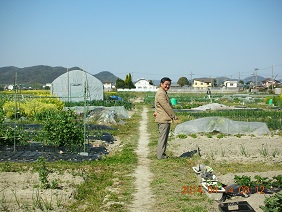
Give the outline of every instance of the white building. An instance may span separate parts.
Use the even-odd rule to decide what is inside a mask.
[[[238,81],[230,81],[228,80],[224,82],[224,86],[227,88],[237,88],[238,86]]]
[[[138,80],[134,83],[134,84],[136,88],[132,89],[122,89],[120,88],[116,90],[119,91],[127,91],[144,92],[150,91],[152,92],[156,92],[157,90],[157,86],[151,85],[148,80],[147,80],[143,78],[142,78]]]
[[[138,80],[137,80],[134,85],[135,85],[136,89],[135,87],[135,91],[156,91],[157,89],[157,87],[155,86],[150,84],[149,81],[143,78],[142,78]]]
[[[113,87],[112,82],[103,82],[104,90],[105,91],[112,91],[112,89],[114,86]]]

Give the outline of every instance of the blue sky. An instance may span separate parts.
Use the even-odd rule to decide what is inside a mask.
[[[93,74],[103,71],[109,71],[124,80],[127,73],[131,73],[134,80],[142,78],[157,80],[166,76],[176,81],[183,76],[190,78],[225,76],[231,78],[245,78],[253,75],[254,69],[258,68],[258,75],[265,77],[277,76],[277,79],[282,79],[282,0],[276,0],[44,0],[0,0],[0,67],[8,66],[25,67],[37,65],[44,65],[69,67],[78,66]]]

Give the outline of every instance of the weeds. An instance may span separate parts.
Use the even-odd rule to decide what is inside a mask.
[[[180,134],[176,136],[179,137],[177,138],[183,139],[187,138],[187,135],[185,134]]]
[[[235,137],[241,138],[242,136],[242,134],[236,134]]]
[[[16,191],[12,190],[14,191],[12,191],[15,197],[16,203],[19,209],[21,208],[21,206],[16,194]]]
[[[9,205],[6,199],[5,193],[3,191],[2,195],[1,204],[1,210],[4,211],[9,211]]]
[[[240,145],[240,149],[241,153],[243,156],[248,157],[249,156],[246,149],[243,145]]]
[[[223,133],[219,133],[217,136],[218,139],[224,138],[224,134]]]
[[[11,172],[12,171],[12,167],[10,163],[7,161],[3,164],[5,165],[2,167],[2,171],[5,172]]]
[[[224,157],[225,157],[225,150],[221,148],[221,156]]]
[[[197,138],[197,135],[195,134],[191,134],[189,135],[193,138]]]
[[[58,208],[62,207],[62,196],[61,199],[58,195],[58,192],[56,192],[55,196],[56,194],[56,205]]]
[[[272,153],[272,155],[274,158],[280,154],[278,149],[276,147]]]
[[[36,195],[34,199],[34,193],[32,196],[33,204],[33,208],[34,210],[38,208],[39,209],[42,211],[44,211],[43,202],[42,204],[41,198],[39,194],[39,190],[37,190],[35,195]]]
[[[37,160],[37,162],[39,166],[38,170],[39,176],[39,178],[41,185],[40,184],[41,188],[42,188],[46,189],[50,187],[50,185],[48,181],[48,177],[49,171],[46,166],[46,159],[43,157],[39,157]]]
[[[210,134],[207,134],[208,139],[209,138],[212,138],[213,137],[212,134],[208,133]]]
[[[260,150],[260,154],[265,157],[267,157],[269,154],[267,143],[265,147],[263,143],[262,145],[262,149]]]

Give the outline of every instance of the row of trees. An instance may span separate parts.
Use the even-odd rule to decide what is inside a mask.
[[[130,73],[128,75],[127,73],[125,80],[123,80],[119,78],[116,81],[116,88],[127,88],[129,89],[136,88],[132,81],[132,77]]]

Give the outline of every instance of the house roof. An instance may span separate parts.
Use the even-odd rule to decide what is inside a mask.
[[[204,82],[211,82],[215,80],[212,78],[196,78],[193,80]]]
[[[141,78],[139,79],[134,83],[136,83],[142,80],[149,81],[144,78]]]

